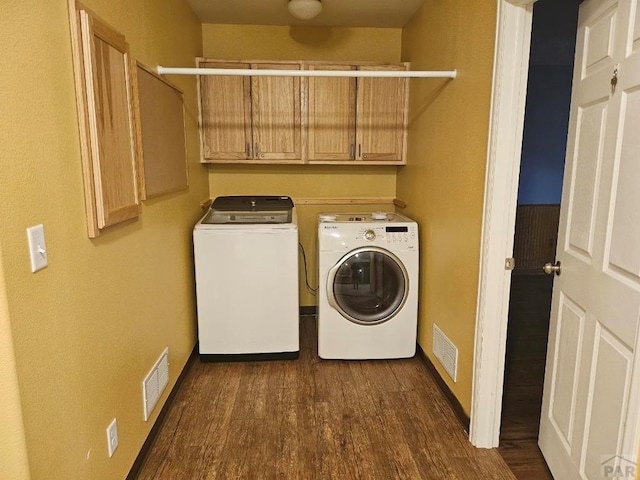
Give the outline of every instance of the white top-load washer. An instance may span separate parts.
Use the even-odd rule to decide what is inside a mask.
[[[416,222],[402,215],[394,213],[375,212],[371,214],[351,213],[319,214],[319,232],[318,355],[324,359],[371,359],[408,358],[414,356],[416,351],[419,257],[418,228]]]
[[[298,240],[297,216],[292,200],[285,196],[227,196],[216,198],[207,213],[195,226],[193,232],[197,305],[199,350],[201,360],[212,361],[279,359],[298,358],[299,349]]]

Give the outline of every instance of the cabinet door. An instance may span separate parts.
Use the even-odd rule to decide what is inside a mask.
[[[358,78],[357,120],[357,140],[358,146],[357,159],[364,161],[384,161],[398,163],[404,163],[405,159],[404,151],[406,131],[406,112],[408,85],[408,79],[398,78]],[[405,70],[404,66],[362,66],[358,70]]]
[[[202,162],[219,160],[244,160],[252,157],[250,85],[249,77],[235,76],[204,76],[199,76],[200,114],[200,124],[202,148]],[[200,61],[198,67],[207,68],[217,68],[250,69],[250,64],[210,62]]]
[[[254,158],[258,160],[282,160],[286,161],[297,160],[301,161],[301,100],[300,77],[295,77],[251,76],[251,87]],[[253,64],[252,69],[274,69],[297,70],[301,68],[300,64]]]
[[[123,36],[84,10],[80,10],[80,20],[86,95],[86,109],[89,131],[88,156],[82,156],[86,179],[91,179],[85,184],[88,197],[89,234],[93,237],[99,235],[99,230],[137,217],[139,213],[135,148],[135,142],[130,75],[130,61],[128,45]]]
[[[309,77],[309,100],[308,107],[309,111],[308,130],[308,161],[321,160],[349,161],[355,159],[355,128],[356,106],[356,79],[340,77]],[[348,65],[311,65],[308,69],[329,70],[355,70],[356,67]]]

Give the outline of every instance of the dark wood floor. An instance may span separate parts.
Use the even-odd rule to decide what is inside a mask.
[[[504,386],[502,421],[499,451],[511,469],[519,480],[538,480],[553,479],[537,446],[543,384],[553,277],[543,275],[514,275],[512,279]]]
[[[301,357],[294,361],[206,364],[196,361],[190,367],[140,471],[139,479],[376,479],[514,479],[513,475],[497,451],[472,448],[467,439],[467,435],[421,359],[382,361],[323,361],[317,357],[315,322],[311,317],[301,320]]]

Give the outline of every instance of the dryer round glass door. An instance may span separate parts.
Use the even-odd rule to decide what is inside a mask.
[[[400,311],[407,297],[409,285],[407,272],[403,264],[395,255],[388,251],[377,247],[364,247],[352,251],[343,257],[329,272],[327,289],[329,303],[343,316],[350,321],[364,325],[373,325],[382,323],[389,320]]]

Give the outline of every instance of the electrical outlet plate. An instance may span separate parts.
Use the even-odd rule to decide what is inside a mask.
[[[117,423],[115,417],[106,430],[108,446],[109,457],[112,457],[114,453],[118,446],[118,438]]]
[[[46,267],[48,263],[44,232],[44,228],[42,224],[27,228],[31,265],[31,271],[35,272]]]

